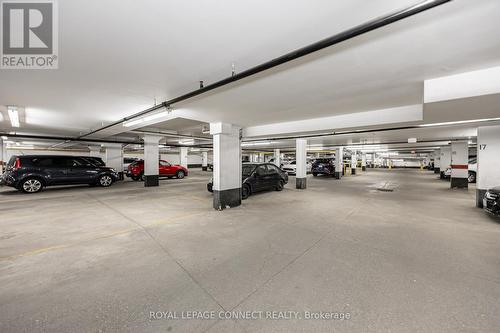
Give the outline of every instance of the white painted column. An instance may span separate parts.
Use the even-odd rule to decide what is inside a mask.
[[[434,153],[434,173],[436,174],[440,174],[440,153],[441,155],[440,149],[436,149]]]
[[[337,149],[336,147],[335,164],[335,178],[340,180],[343,175],[343,147],[338,147]]]
[[[241,150],[241,145],[240,128],[230,124],[218,122],[210,124],[210,134],[213,135],[213,163],[214,167],[213,174],[213,207],[217,210],[239,206],[241,202],[242,171]]]
[[[307,139],[296,139],[296,189],[306,189],[307,173]]]
[[[440,153],[440,177],[441,179],[445,179],[445,173],[446,169],[451,168],[451,146],[446,146],[441,148]]]
[[[366,171],[366,153],[362,153],[362,157],[361,162],[362,171]]]
[[[202,171],[207,171],[208,169],[208,152],[204,151],[203,153],[202,151]]]
[[[500,173],[499,169],[500,163],[500,126],[486,126],[478,128],[477,150],[478,156],[477,188],[476,193],[476,206],[482,208],[483,206],[483,199],[486,192],[489,189],[500,186]]]
[[[179,164],[184,167],[187,168],[188,168],[188,147],[180,147],[180,159],[179,157],[180,162]]]
[[[113,168],[119,173],[121,181],[122,179],[123,181],[123,151],[122,144],[106,144],[105,147],[105,160],[106,166]]]
[[[159,186],[159,142],[162,137],[154,135],[145,135],[143,139],[144,139],[144,183],[145,187]]]
[[[263,153],[259,153],[259,161],[260,163],[264,163],[265,161],[265,154]]]
[[[468,188],[468,150],[469,150],[467,141],[462,141],[458,142],[452,142],[451,147],[451,188]]]
[[[351,174],[354,175],[356,174],[357,164],[357,151],[353,150],[351,153]]]
[[[274,164],[279,168],[280,168],[281,162],[281,158],[280,149],[274,149]]]

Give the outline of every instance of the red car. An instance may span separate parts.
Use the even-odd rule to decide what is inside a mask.
[[[188,175],[188,170],[184,167],[180,165],[173,165],[163,160],[159,160],[159,176],[167,177],[170,178],[175,177],[181,179]],[[144,170],[144,160],[139,160],[129,165],[127,172],[127,176],[131,178],[135,181],[143,180]]]

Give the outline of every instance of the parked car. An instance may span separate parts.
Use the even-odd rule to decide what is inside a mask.
[[[468,182],[470,183],[474,183],[476,182],[477,170],[477,158],[472,158],[469,160],[468,169]],[[447,168],[444,173],[444,177],[446,178],[450,178],[452,172],[451,168]]]
[[[281,191],[288,182],[288,174],[273,164],[269,163],[244,163],[242,167],[242,199],[246,199],[253,193],[266,190],[272,190]],[[213,192],[213,179],[211,179],[207,185],[207,189],[209,192]]]
[[[139,160],[140,159],[135,158],[131,158],[125,157],[123,160],[123,171],[126,173],[128,171],[128,167],[133,163]]]
[[[312,167],[312,173],[315,177],[321,174],[334,176],[335,174],[335,159],[333,158],[323,158],[321,159],[317,159],[313,162]]]
[[[171,178],[175,177],[181,179],[188,176],[188,169],[180,165],[173,165],[166,161],[160,159],[159,164],[159,176]],[[131,178],[135,181],[144,180],[144,160],[139,160],[129,165],[127,172],[127,177]]]
[[[295,175],[296,173],[296,161],[292,161],[288,163],[282,165],[282,170],[286,172],[290,175]],[[309,161],[307,161],[306,164],[306,172],[309,173],[311,172],[312,167],[312,163]]]
[[[497,216],[500,216],[500,187],[494,187],[496,188],[489,189],[486,193],[483,199],[483,208],[488,212]]]
[[[108,167],[98,165],[88,157],[68,156],[36,155],[24,155],[20,156],[12,156],[6,166],[6,171],[0,179],[0,184],[16,188],[20,191],[27,193],[35,193],[41,191],[45,186],[82,184],[97,185],[104,187],[110,186],[120,178],[117,171]]]

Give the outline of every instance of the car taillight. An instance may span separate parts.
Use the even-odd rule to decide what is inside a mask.
[[[21,163],[19,158],[16,158],[13,168],[14,171],[19,169],[21,167]]]

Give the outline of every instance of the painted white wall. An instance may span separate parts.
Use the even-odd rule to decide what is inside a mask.
[[[500,173],[499,169],[500,163],[500,126],[487,126],[478,128],[478,137],[477,141],[478,149],[478,162],[477,185],[477,189],[486,190],[493,187],[500,186]]]

